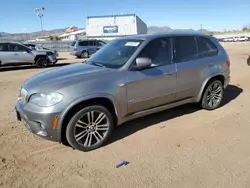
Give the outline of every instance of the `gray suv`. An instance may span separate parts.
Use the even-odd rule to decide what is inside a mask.
[[[40,68],[47,67],[48,65],[55,64],[57,61],[56,57],[52,52],[32,49],[27,47],[24,45],[20,43],[0,43],[0,67],[1,65],[28,64],[33,64]]]
[[[70,50],[69,48],[70,54],[70,55],[77,56],[79,58],[87,58],[93,54],[106,44],[104,41],[98,40],[76,40],[78,41],[73,41],[70,45]]]
[[[230,76],[230,63],[227,53],[214,37],[198,33],[188,33],[175,31],[164,34],[150,35],[141,35],[121,38],[111,41],[85,62],[66,66],[41,73],[30,78],[23,83],[16,106],[17,118],[24,123],[28,130],[46,139],[70,144],[74,148],[84,151],[93,150],[105,144],[110,137],[115,127],[130,120],[188,103],[200,103],[201,107],[208,110],[212,110],[219,107],[223,98],[223,93],[229,82]]]

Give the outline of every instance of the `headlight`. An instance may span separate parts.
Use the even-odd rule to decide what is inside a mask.
[[[31,97],[29,98],[29,102],[36,104],[39,106],[44,107],[49,107],[54,105],[62,101],[63,97],[63,95],[58,93],[51,93],[47,95],[42,93],[38,93],[31,95]]]

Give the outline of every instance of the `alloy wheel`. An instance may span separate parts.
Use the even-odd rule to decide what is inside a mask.
[[[207,99],[206,97],[208,106],[212,108],[217,106],[221,101],[223,96],[223,89],[219,83],[215,82],[209,86],[208,90]]]
[[[110,128],[110,123],[108,118],[106,114],[97,110],[91,110],[93,111],[89,111],[82,115],[76,123],[74,130],[74,137],[76,142],[84,147],[90,147],[98,144],[104,140]]]

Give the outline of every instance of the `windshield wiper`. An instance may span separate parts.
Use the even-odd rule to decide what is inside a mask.
[[[93,62],[90,63],[93,64],[93,65],[101,67],[106,68],[105,66],[99,63]]]

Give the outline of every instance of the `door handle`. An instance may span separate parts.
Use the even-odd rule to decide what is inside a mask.
[[[168,72],[166,72],[165,75],[171,75],[175,73],[173,70],[172,72],[170,71]]]

